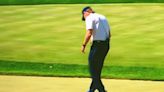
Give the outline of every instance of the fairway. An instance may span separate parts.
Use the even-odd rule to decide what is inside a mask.
[[[0,76],[0,92],[87,92],[87,90],[89,86],[91,80],[87,78],[67,78],[49,77],[33,77],[27,76],[29,77],[21,76]],[[103,79],[103,81],[108,92],[164,92],[163,85],[164,87],[164,82],[142,81],[123,80],[107,79]],[[15,82],[16,81],[18,82]]]
[[[90,44],[88,44],[87,51],[85,55],[81,54],[80,50],[83,39],[85,32],[85,23],[81,21],[81,9],[87,4],[59,4],[55,5],[34,5],[4,6],[0,6],[0,18],[0,61],[26,62],[39,63],[65,64],[86,65],[88,64],[87,60]],[[104,14],[110,22],[112,35],[110,52],[107,57],[105,62],[105,66],[134,67],[141,67],[156,68],[162,71],[164,64],[164,48],[164,25],[164,4],[92,4],[88,6],[91,6],[98,13]],[[160,72],[158,76],[163,75]],[[131,70],[131,68],[128,69]],[[163,79],[163,77],[160,78]]]

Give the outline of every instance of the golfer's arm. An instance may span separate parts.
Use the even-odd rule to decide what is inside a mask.
[[[84,42],[83,40],[83,45],[85,45],[86,46],[89,41],[93,31],[94,30],[91,29],[87,30],[87,31],[85,35]]]

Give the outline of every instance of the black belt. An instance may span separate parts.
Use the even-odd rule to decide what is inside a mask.
[[[94,40],[93,43],[98,43],[109,42],[109,39],[105,39],[107,40]]]
[[[107,41],[99,40],[95,40],[92,42],[98,42],[96,43],[105,42]]]

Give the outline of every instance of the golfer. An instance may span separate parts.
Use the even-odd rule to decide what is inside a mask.
[[[85,36],[82,46],[81,50],[84,54],[86,46],[90,39],[91,37],[91,41],[92,43],[90,51],[88,61],[89,59],[89,68],[92,79],[92,84],[91,82],[90,88],[88,92],[93,92],[97,89],[100,92],[106,92],[103,84],[101,80],[101,73],[104,61],[105,58],[109,50],[109,43],[111,35],[110,32],[110,28],[107,20],[106,17],[100,14],[94,12],[91,8],[92,7],[85,7],[82,11],[82,16],[83,14],[82,20],[86,22],[86,31],[87,29]]]

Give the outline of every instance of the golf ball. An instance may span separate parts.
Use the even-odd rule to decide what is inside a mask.
[[[54,66],[49,66],[49,68],[52,68]]]

